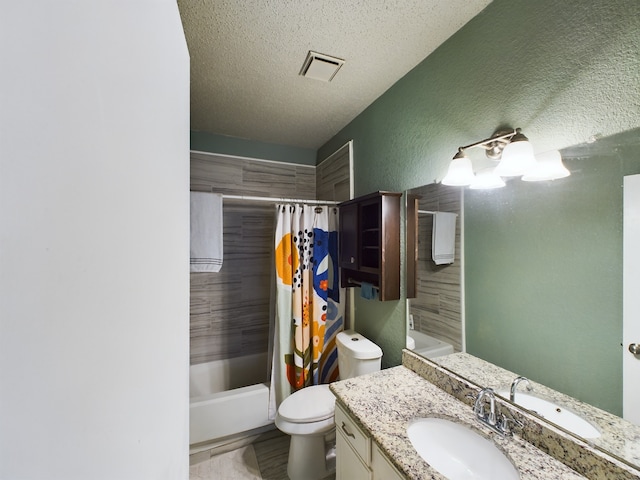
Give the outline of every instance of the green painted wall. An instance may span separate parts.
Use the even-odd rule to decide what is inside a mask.
[[[353,138],[356,196],[380,189],[400,191],[442,179],[457,147],[488,137],[499,126],[521,127],[538,152],[582,143],[593,135],[605,136],[640,127],[640,2],[633,0],[600,2],[539,0],[496,0],[392,87],[318,151],[318,158],[323,158]],[[363,301],[356,304],[356,321],[363,333],[382,346],[389,364],[399,363],[399,348],[405,340],[405,309],[403,301],[377,305]],[[596,366],[602,376],[620,377],[621,364]],[[468,283],[483,282],[475,267],[467,276]],[[470,336],[475,335],[473,312],[468,311]],[[570,374],[580,372],[578,358],[568,366]],[[467,253],[474,250],[473,238],[466,236]],[[572,341],[574,332],[559,332],[567,342]],[[600,349],[591,339],[585,349]],[[472,344],[478,345],[482,339],[470,338]],[[606,399],[600,403],[612,404]]]
[[[316,165],[316,150],[304,148],[274,144],[196,131],[190,131],[190,146],[191,150],[253,158],[271,160],[306,165]]]

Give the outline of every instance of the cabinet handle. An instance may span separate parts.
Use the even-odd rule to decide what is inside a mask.
[[[355,435],[353,433],[349,432],[345,423],[346,422],[342,422],[342,426],[341,427],[344,433],[349,437],[355,439]]]

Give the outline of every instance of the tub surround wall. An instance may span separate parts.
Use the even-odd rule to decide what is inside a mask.
[[[266,352],[255,354],[210,362],[191,365],[189,379],[190,386],[189,391],[190,399],[201,396],[209,395],[267,381],[266,374],[266,367],[269,363]]]
[[[195,364],[264,352],[268,350],[269,336],[271,281],[272,274],[271,261],[275,215],[275,204],[230,200],[224,200],[223,215],[223,264],[219,273],[190,273],[190,308],[191,364]],[[315,167],[191,152],[191,191],[212,191],[225,194],[315,199]],[[264,368],[266,382],[267,364]]]
[[[462,193],[460,188],[446,186],[439,184],[432,184],[409,191],[409,195],[419,195],[419,210],[449,212],[458,214],[456,225],[455,246],[455,260],[453,264],[437,265],[433,262],[431,253],[432,243],[433,215],[427,214],[419,214],[418,228],[417,297],[410,299],[410,312],[413,316],[416,330],[451,344],[455,351],[462,351],[462,336],[461,273],[462,263],[461,234],[463,218],[461,214]]]
[[[332,155],[320,162],[316,168],[316,194],[318,199],[340,201],[345,201],[351,199],[350,152],[349,145],[345,145]]]
[[[241,201],[225,199],[223,211],[224,234],[223,265],[219,273],[190,273],[190,302],[191,365],[268,351],[272,268],[272,256],[275,221],[275,207],[273,203]],[[225,194],[309,199],[340,200],[344,192],[344,184],[349,185],[348,157],[340,156],[329,160],[317,168],[323,173],[317,178],[316,167],[271,161],[266,161],[197,152],[191,152],[191,191],[213,191]],[[264,372],[266,381],[267,367],[265,363]],[[316,195],[316,187],[323,195]]]

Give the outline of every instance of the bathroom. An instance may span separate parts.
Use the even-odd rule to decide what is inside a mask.
[[[580,25],[591,23],[593,12],[581,14],[573,7],[548,6],[516,12],[492,28],[493,15],[477,18],[390,90],[335,137],[319,150],[318,159],[326,158],[351,139],[354,144],[355,194],[362,194],[379,189],[415,191],[421,184],[435,190],[434,181],[442,178],[446,165],[457,147],[488,136],[499,126],[505,123],[535,131],[536,148],[562,148],[585,142],[595,135],[600,138],[638,127],[632,107],[635,94],[620,84],[612,85],[601,74],[605,65],[630,43],[630,29],[623,27],[620,42],[596,41],[605,35],[606,27],[593,38],[583,38],[583,44],[574,43],[571,35],[580,36]],[[475,331],[477,323],[470,325],[461,308],[461,291],[451,292],[450,282],[444,281],[449,290],[441,296],[443,309],[453,305],[452,311],[440,310],[441,318],[434,321],[434,303],[421,305],[415,300],[377,303],[355,298],[356,318],[367,318],[357,329],[384,349],[383,365],[387,367],[399,364],[410,314],[416,327],[427,331],[440,322],[438,332],[430,331],[433,336],[442,336],[458,350],[465,349],[463,331]],[[567,362],[573,383],[585,385],[598,383],[611,385],[601,391],[593,387],[585,396],[593,403],[621,414],[620,398],[614,401],[606,397],[613,391],[620,391],[619,380],[621,367],[610,352],[606,358],[583,358],[590,366],[583,370],[572,361]],[[470,39],[486,37],[496,45],[517,41],[520,48],[531,47],[524,63],[515,51],[505,51],[504,58],[492,56],[492,62],[481,61],[488,52],[468,48]],[[620,117],[615,120],[601,118],[594,99],[606,94],[590,95],[597,90],[605,91],[613,111],[620,112]],[[598,337],[615,335],[608,326],[595,324],[582,347],[595,351]],[[546,74],[554,68],[562,71],[569,58],[576,63],[569,82],[556,80],[556,76]],[[447,200],[442,204],[423,207],[427,209],[460,212],[463,220],[461,199]],[[593,109],[592,118],[581,123],[567,122],[573,111],[571,104],[581,109]],[[221,139],[199,132],[193,135],[198,151],[206,142],[215,143]],[[514,64],[523,67],[516,77],[522,82],[505,81],[500,69],[512,70]],[[619,312],[619,301],[607,294],[603,308]],[[553,342],[569,344],[569,332],[559,331]],[[485,349],[478,334],[473,333],[471,349]],[[533,345],[518,345],[527,351],[522,361],[534,359]],[[493,289],[514,282],[514,278],[494,279]],[[455,90],[449,77],[464,66],[465,75],[457,77]],[[437,101],[444,91],[452,100],[445,108]],[[456,66],[444,67],[445,59],[455,56],[460,58]],[[465,280],[483,285],[476,272],[484,267],[474,267],[475,278]],[[241,155],[250,145],[239,145],[238,150],[228,152]],[[545,89],[547,96],[538,98],[530,92]],[[377,122],[381,115],[388,116],[389,122],[382,126]],[[389,168],[388,158],[395,158],[398,168]],[[503,112],[504,98],[509,98],[508,112]],[[549,367],[531,363],[533,369],[544,370]],[[424,89],[420,85],[435,85],[435,92]],[[420,126],[420,141],[415,140],[416,125]],[[507,8],[494,2],[489,9]],[[421,216],[420,222],[428,226],[429,218]],[[520,324],[517,319],[512,322],[511,331]],[[536,33],[536,29],[547,32],[551,28],[552,34]],[[566,28],[576,28],[565,37]],[[503,337],[496,336],[496,341],[508,342]],[[457,129],[447,128],[454,121]],[[458,262],[448,270],[461,267]],[[546,344],[541,338],[535,345]],[[443,320],[452,318],[456,321],[449,323]],[[424,167],[427,157],[431,163]],[[464,248],[459,244],[457,254]]]
[[[26,75],[2,77],[3,91],[11,91],[19,101],[3,103],[2,182],[2,201],[3,238],[15,239],[16,260],[2,257],[2,322],[3,382],[2,437],[0,472],[1,478],[187,478],[188,432],[189,297],[186,264],[188,217],[189,149],[252,158],[278,159],[270,144],[194,132],[189,146],[188,52],[180,37],[174,1],[144,12],[105,1],[101,13],[114,21],[107,27],[79,4],[65,12],[43,5],[41,13],[16,3],[3,24],[14,40],[5,42],[7,71],[26,71]],[[355,119],[312,153],[311,166],[353,140],[355,196],[379,190],[406,191],[441,180],[457,147],[490,135],[498,126],[522,127],[538,149],[565,148],[638,128],[638,3],[632,0],[600,3],[495,0]],[[608,286],[599,308],[611,312],[607,322],[574,323],[556,333],[571,356],[552,360],[567,367],[566,375],[577,383],[606,385],[605,389],[584,391],[595,403],[620,412],[620,397],[622,370],[617,353],[603,353],[599,340],[620,337],[620,280]],[[354,309],[363,321],[357,329],[383,348],[383,367],[399,365],[406,340],[408,312],[405,300],[375,303],[355,298]],[[107,48],[115,38],[160,39],[167,41],[148,62],[139,62],[140,52],[116,46],[131,68],[126,73],[147,87],[95,101],[91,80],[106,91],[125,80],[107,74],[120,68],[115,56],[101,55],[102,64],[88,48]],[[498,326],[522,343],[538,319],[509,323],[511,311],[501,315]],[[466,316],[467,349],[493,348],[476,330],[478,321]],[[482,265],[473,266],[477,276],[464,278],[467,285],[509,285],[516,276],[481,278]],[[308,157],[309,150],[281,148],[279,158]],[[148,115],[175,98],[171,116]],[[43,229],[17,238],[12,235],[30,222]],[[17,44],[36,60],[25,66],[24,55],[6,53]],[[56,40],[45,34],[56,24],[67,34]],[[509,360],[533,364],[534,351],[523,356],[511,355]],[[100,139],[91,124],[103,125],[111,142]],[[35,437],[47,445],[33,461]],[[88,64],[100,69],[95,77],[82,76]],[[32,258],[39,267],[28,270],[19,258]],[[576,331],[581,333],[582,354],[572,340]],[[36,211],[30,198],[47,207],[46,212]],[[87,152],[94,152],[91,168],[87,168]],[[123,107],[118,113],[106,109],[109,105]],[[470,300],[480,309],[477,291]],[[148,29],[158,23],[163,35]],[[161,80],[163,89],[147,88]],[[539,335],[532,344],[547,345]],[[67,53],[86,45],[75,57]],[[82,399],[71,407],[68,397]],[[64,101],[50,101],[47,92]],[[97,264],[95,250],[104,255]],[[90,26],[96,38],[86,36]]]

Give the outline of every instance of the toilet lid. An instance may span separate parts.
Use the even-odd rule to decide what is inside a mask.
[[[318,385],[305,388],[295,392],[283,401],[278,410],[278,414],[285,420],[294,423],[304,423],[324,420],[334,415],[335,405],[335,397],[331,392],[328,385]]]

